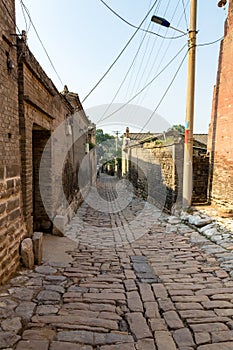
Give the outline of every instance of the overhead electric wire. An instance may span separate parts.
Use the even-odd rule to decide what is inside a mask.
[[[195,45],[198,46],[199,48],[199,46],[203,47],[204,46],[212,45],[224,39],[224,36],[222,36],[222,37],[214,41],[200,44]]]
[[[144,68],[142,75],[141,73],[141,78],[139,79],[139,83],[136,85],[136,84],[138,80],[139,74],[142,68],[142,65],[144,60],[145,54],[144,55],[138,70],[138,72],[133,86],[132,93],[135,87],[136,86],[136,89],[134,90],[138,90],[143,77],[144,77],[144,74],[148,66],[150,58],[156,42],[156,40],[155,39],[153,46],[152,45],[152,50],[149,55],[149,57],[147,61],[147,63]],[[170,4],[171,0],[169,0],[164,13],[163,16],[165,17]],[[164,43],[164,41],[162,41],[160,45],[160,47],[162,47]],[[160,50],[158,50],[156,57],[158,57]],[[159,70],[160,66],[157,68],[157,72]],[[154,65],[156,60],[154,60],[153,67]]]
[[[90,91],[85,97],[82,101],[82,103],[85,102],[85,101],[97,87],[110,71],[111,70],[118,60],[122,55],[139,30],[142,25],[145,21],[148,16],[155,6],[158,0],[156,0],[153,5],[148,12],[142,21],[137,29],[128,41],[124,47],[118,55],[114,61],[107,70],[104,74]]]
[[[122,87],[126,80],[126,79],[132,68],[139,53],[143,43],[146,36],[145,32],[144,35],[142,39],[135,55],[130,66],[127,71],[124,78],[123,79],[119,87],[112,100],[106,109],[101,117],[97,122],[98,123],[102,120],[112,105],[119,93]]]
[[[100,0],[108,9],[124,22],[130,26],[134,28],[138,28],[136,27],[138,26],[134,25],[126,20],[115,11],[108,5],[107,5],[105,1],[101,0]],[[175,37],[168,37],[160,35],[158,33],[151,31],[146,30],[142,28],[139,29],[146,32],[147,32],[147,33],[155,35],[160,37],[164,39],[177,39],[185,35],[187,34],[183,34]]]
[[[134,66],[131,72],[130,76],[128,80],[127,88],[125,94],[125,99],[127,99],[129,94],[130,89],[132,80],[133,78],[134,73],[136,69],[136,62],[135,60]],[[161,2],[161,0],[159,0],[157,3],[157,5],[154,11],[155,12],[157,12],[159,9]],[[144,40],[145,39],[147,34],[146,32],[142,32],[142,40]],[[148,30],[151,23],[151,20],[150,23],[147,27]],[[151,0],[150,1],[150,5],[148,6],[151,6]],[[147,36],[150,37],[150,34]],[[154,39],[157,40],[157,37]]]
[[[188,53],[188,51],[187,51],[181,62],[172,79],[170,83],[164,93],[156,107],[151,115],[148,119],[147,121],[141,129],[140,132],[142,132],[148,124],[153,117],[156,112],[164,99],[170,89],[182,66]]]
[[[129,100],[116,110],[114,111],[110,114],[104,118],[103,117],[102,121],[107,119],[111,117],[111,116],[115,114],[124,108],[133,100],[139,95],[149,86],[167,69],[172,62],[176,59],[186,46],[186,43],[178,52],[165,66],[152,80],[148,83],[139,91]],[[187,53],[186,54],[187,56]]]
[[[26,28],[26,33],[28,33],[28,25],[25,13],[25,10],[23,6],[21,0],[20,2],[21,8],[25,23],[26,27],[25,30]]]
[[[134,93],[132,92],[138,89],[134,88],[137,86],[138,88],[138,84],[137,84],[140,72],[141,72],[143,64],[145,59],[146,53],[147,53],[150,39],[149,36],[146,44],[146,45],[141,61],[137,70],[136,77],[135,77],[133,85],[131,89],[132,93]],[[149,27],[151,23],[150,21],[149,25]],[[146,36],[146,33],[145,34]],[[140,85],[140,82],[139,83]]]
[[[109,110],[114,102],[120,91],[128,76],[133,66],[140,51],[143,43],[145,39],[146,35],[146,33],[143,33],[143,36],[140,43],[135,55],[130,66],[127,71],[118,89],[110,103],[107,107],[100,119],[96,122],[98,123],[104,118],[106,114]],[[153,0],[150,0],[149,9],[150,9],[152,1]]]
[[[185,7],[184,2],[184,0],[182,0],[183,10],[186,23],[187,30],[189,27],[188,20],[187,19],[186,8],[187,4]]]
[[[64,86],[64,84],[61,79],[51,59],[41,39],[35,26],[33,22],[29,11],[25,5],[22,0],[20,0],[20,2],[25,10],[25,11],[27,14],[33,28],[39,41],[43,48],[49,61],[61,84]]]
[[[17,25],[15,21],[15,18],[14,17],[8,8],[4,1],[5,0],[2,0],[2,2],[6,10],[12,21],[19,33],[20,35],[20,30]]]
[[[148,82],[149,78],[151,77],[153,68],[155,65],[155,63],[158,58],[160,51],[161,53],[162,48],[165,43],[166,42],[162,41],[158,49],[150,69],[148,73],[147,72],[147,77],[144,82]],[[171,46],[172,42],[173,41],[170,41],[167,46],[163,54],[157,67],[156,72],[157,73],[163,61],[166,56],[170,46]],[[149,63],[156,41],[155,41],[149,56],[147,63],[143,72],[143,78],[146,73],[146,68],[148,67]],[[139,97],[137,104],[141,104],[142,102],[146,97],[149,89],[147,89],[144,93],[144,94]],[[179,0],[178,2],[174,9],[173,13],[171,17],[171,22],[175,16],[178,9],[179,4]],[[183,14],[182,14],[179,19],[176,25],[177,26],[179,26],[183,16]],[[170,3],[171,2],[169,2],[164,13],[164,15],[165,17]],[[189,1],[190,0],[188,0],[186,4],[186,8]]]

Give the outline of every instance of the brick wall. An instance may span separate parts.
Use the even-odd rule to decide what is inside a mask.
[[[209,199],[208,196],[208,192],[209,170],[209,157],[206,153],[205,151],[196,149],[194,147],[193,164],[193,187],[192,202],[193,204],[197,204],[208,203]]]
[[[169,212],[182,206],[183,171],[183,155],[184,153],[183,142],[180,142],[165,146],[154,146],[149,143],[131,145],[127,150],[129,161],[129,177],[133,184],[137,194],[160,208]],[[193,204],[207,202],[208,177],[209,159],[206,155],[204,150],[194,150],[193,163]],[[123,163],[125,160],[125,156],[123,153]]]
[[[80,163],[85,154],[85,143],[88,137],[87,135],[89,122],[81,105],[77,94],[69,93],[66,86],[64,94],[59,93],[53,83],[44,72],[42,68],[28,48],[24,40],[19,38],[18,43],[19,91],[21,147],[22,174],[23,192],[23,206],[25,219],[28,230],[31,234],[33,230],[52,231],[53,227],[51,220],[58,214],[64,215],[64,213],[75,196],[78,190],[77,175],[77,170]],[[39,166],[45,145],[46,145],[52,135],[46,155],[43,159],[41,170],[42,178],[42,182],[39,184]],[[69,123],[68,119],[71,115],[75,115],[76,119],[72,123],[78,123],[78,125],[69,126],[72,132],[67,134],[67,128]],[[75,127],[84,131],[82,136],[77,138],[76,143],[74,137]],[[68,151],[64,158],[63,164],[60,159],[68,147]],[[43,198],[41,198],[40,189],[43,189]],[[38,186],[43,184],[43,188]],[[44,204],[46,207],[46,212],[44,209]]]
[[[6,0],[0,3],[0,79],[1,83],[0,88],[0,284],[5,282],[18,268],[20,261],[20,244],[24,237],[30,237],[35,230],[40,230],[44,232],[53,232],[52,220],[56,215],[64,212],[74,201],[76,206],[82,201],[81,195],[78,191],[77,172],[83,157],[85,156],[85,143],[88,139],[88,127],[91,125],[83,110],[77,94],[70,93],[66,87],[66,93],[59,93],[53,83],[48,77],[29,49],[23,36],[19,35],[16,40],[15,29],[15,0]],[[76,113],[79,126],[84,130],[83,136],[78,138],[75,144],[72,144],[74,133],[67,133],[68,117]],[[56,143],[60,144],[60,149],[68,147],[68,151],[63,163],[56,162],[55,152],[60,158],[59,149],[56,153]],[[50,138],[59,127],[62,133],[63,143],[57,137]],[[65,209],[62,201],[59,201],[63,192],[66,199]],[[44,197],[40,195],[41,184],[43,184]],[[90,157],[89,165],[93,166],[94,157]],[[47,143],[47,151],[44,156],[44,148]],[[59,179],[61,184],[58,188]],[[43,206],[46,205],[47,212]]]
[[[225,33],[223,41],[221,43],[219,57],[216,85],[214,89],[214,93],[212,107],[212,112],[211,121],[209,129],[208,148],[211,158],[210,181],[210,197],[211,201],[221,207],[224,205],[225,209],[233,208],[233,140],[232,136],[233,132],[233,98],[232,94],[233,88],[233,14],[233,1],[230,0],[228,18],[225,25]]]
[[[33,229],[51,231],[52,225],[44,210],[40,195],[39,182],[39,167],[40,159],[44,148],[51,134],[55,129],[66,117],[72,113],[73,109],[66,99],[59,93],[51,81],[47,76],[22,39],[18,39],[18,59],[19,81],[19,103],[20,109],[19,113],[21,144],[21,158],[22,168],[21,172],[23,189],[23,210],[28,232],[32,235]],[[50,159],[47,159],[46,166],[42,169],[46,172],[44,178],[47,193],[46,193],[49,203],[49,211],[52,216],[55,203],[57,202],[55,197],[59,195],[56,191],[52,192],[53,184],[53,179],[51,175],[52,160],[50,152]],[[34,207],[37,213],[40,211],[40,216],[44,212],[43,218],[34,214]],[[33,153],[38,156],[34,159]]]
[[[3,283],[15,272],[19,265],[19,246],[21,241],[26,235],[26,230],[22,219],[21,206],[22,201],[21,194],[20,167],[19,132],[18,111],[17,59],[15,44],[16,44],[15,36],[10,35],[15,33],[15,28],[14,19],[15,9],[13,0],[6,0],[0,3],[0,78],[1,83],[0,88],[0,248],[0,284]],[[7,60],[13,62],[15,68],[10,71],[7,66]]]
[[[145,144],[143,145],[131,146],[129,150],[129,176],[138,194],[160,208],[170,211],[175,202],[181,206],[182,194],[182,171],[179,163],[181,158],[180,155],[183,149],[182,145],[176,144],[164,147],[152,147]]]

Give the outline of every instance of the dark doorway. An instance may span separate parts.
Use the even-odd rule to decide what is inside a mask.
[[[33,167],[33,231],[50,232],[52,231],[52,223],[45,209],[44,205],[43,200],[46,200],[46,208],[48,212],[48,204],[51,200],[52,196],[51,190],[52,186],[51,179],[51,147],[46,147],[46,157],[43,157],[43,161],[41,163],[42,156],[46,145],[50,137],[50,131],[43,129],[34,123],[32,134],[32,145]],[[41,190],[46,191],[46,198],[42,200],[41,195]],[[39,176],[42,174],[44,176]]]

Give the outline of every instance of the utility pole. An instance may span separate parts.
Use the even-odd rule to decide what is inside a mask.
[[[115,159],[115,174],[117,174],[118,167],[117,160],[118,143],[118,137],[120,133],[120,131],[116,130],[117,131],[112,131],[116,134],[115,145],[115,152],[116,150]]]
[[[188,208],[191,204],[192,199],[193,183],[193,131],[194,109],[195,82],[195,72],[196,50],[196,37],[197,7],[197,0],[190,0],[190,18],[189,41],[188,70],[187,92],[186,107],[185,135],[184,150],[183,180],[183,208]]]

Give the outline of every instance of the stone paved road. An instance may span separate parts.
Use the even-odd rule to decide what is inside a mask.
[[[187,350],[191,349],[206,350],[218,350],[233,349],[233,281],[226,271],[220,268],[216,257],[200,248],[200,243],[206,240],[184,224],[177,225],[177,222],[169,223],[169,218],[151,206],[146,205],[135,198],[131,198],[128,206],[122,212],[115,209],[123,204],[115,201],[116,196],[115,179],[102,177],[103,181],[99,185],[99,195],[107,200],[105,212],[92,208],[85,203],[67,228],[66,235],[74,240],[73,248],[69,248],[70,261],[49,260],[32,271],[23,271],[0,290],[0,349],[32,350],[129,350],[133,349],[144,350]],[[100,200],[93,198],[93,203],[99,204]],[[54,254],[59,251],[54,243]],[[220,246],[214,245],[216,251]]]

